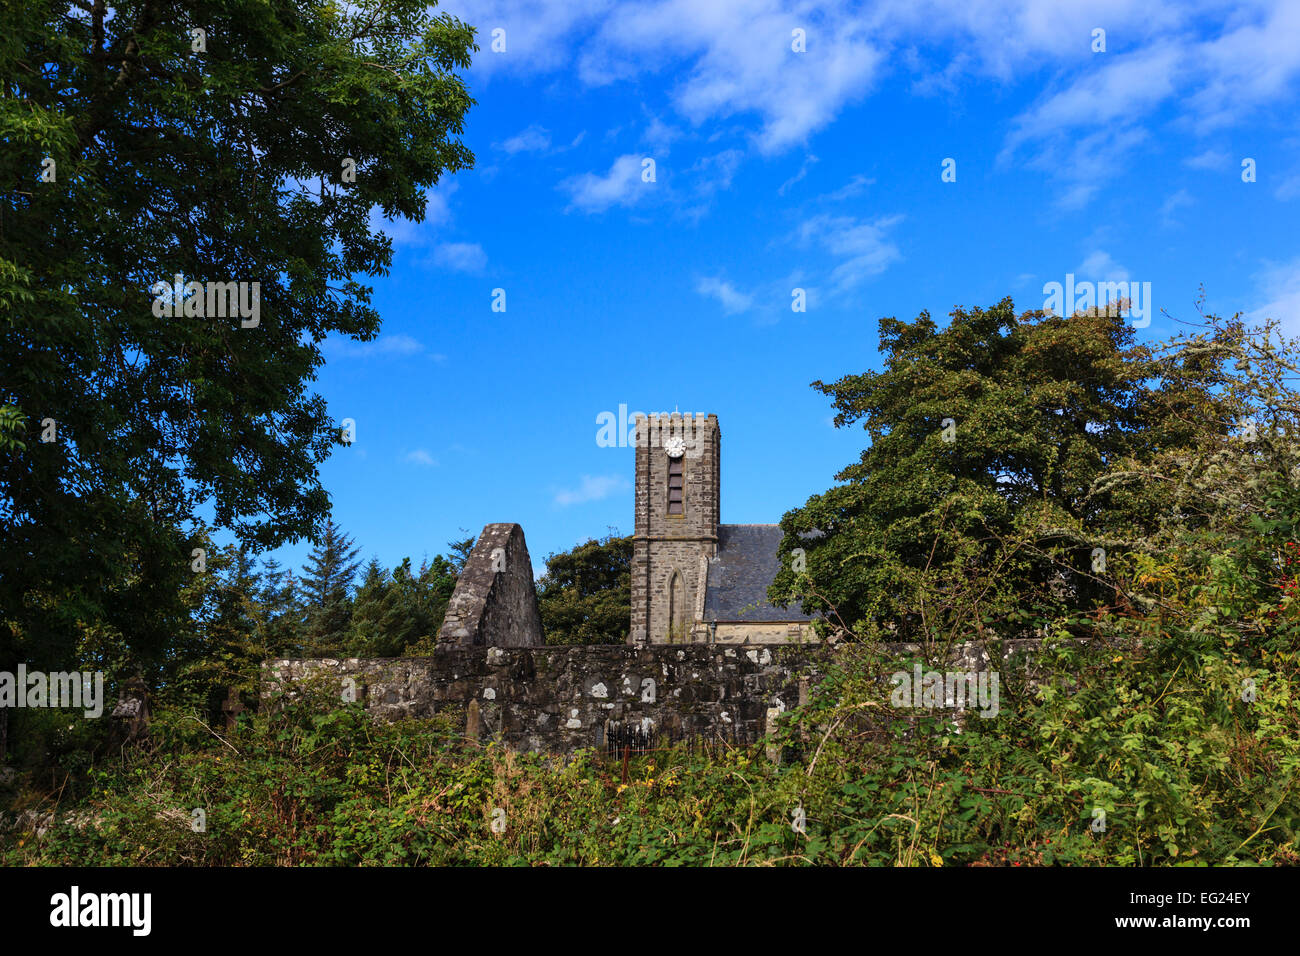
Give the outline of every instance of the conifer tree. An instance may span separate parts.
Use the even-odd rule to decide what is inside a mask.
[[[305,606],[304,637],[304,653],[313,656],[339,651],[346,640],[351,613],[351,591],[360,563],[358,556],[360,549],[331,519],[327,519],[323,530],[302,569],[300,584]]]

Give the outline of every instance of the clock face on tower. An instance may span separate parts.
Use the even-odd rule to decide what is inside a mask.
[[[684,454],[686,447],[684,439],[680,437],[671,437],[665,443],[665,450],[670,458],[679,458]]]

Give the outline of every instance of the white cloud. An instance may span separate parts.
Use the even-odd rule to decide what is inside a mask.
[[[724,313],[729,315],[742,313],[750,309],[753,303],[753,296],[739,292],[730,282],[714,277],[705,277],[698,280],[696,284],[696,291],[700,294],[717,300],[722,306]]]
[[[1198,12],[1175,4],[1117,5],[1118,20],[1095,14],[1097,22],[1107,22],[1111,38],[1123,37],[1119,25],[1150,7],[1151,20],[1125,39],[1131,48],[1099,55],[1094,66],[1017,117],[999,158],[1004,162],[1023,148],[1031,150],[1031,165],[1054,172],[1068,187],[1060,205],[1075,209],[1088,201],[1102,182],[1125,170],[1130,152],[1150,137],[1149,125],[1163,119],[1157,110],[1169,107],[1171,125],[1189,128],[1198,135],[1241,122],[1254,113],[1285,101],[1300,71],[1300,5],[1283,0],[1231,6],[1208,0]],[[1227,157],[1208,149],[1184,162],[1195,168],[1219,168]],[[1194,38],[1194,29],[1204,32],[1207,27],[1220,31],[1203,39]],[[1216,24],[1208,18],[1217,15],[1223,20]],[[1209,15],[1194,22],[1197,13]]]
[[[840,262],[832,270],[830,277],[835,290],[841,293],[850,291],[868,279],[885,271],[893,263],[902,259],[897,247],[888,237],[888,231],[903,220],[901,215],[880,216],[868,221],[849,216],[836,216],[822,213],[804,222],[797,233],[803,242],[815,241]]]
[[[1072,210],[1084,207],[1100,189],[1103,183],[1123,172],[1128,155],[1150,136],[1143,127],[1116,125],[1073,136],[1058,134],[1039,144],[1038,152],[1028,160],[1028,165],[1053,175],[1063,183],[1065,190],[1057,199],[1057,205],[1063,209]],[[1005,150],[998,158],[1005,163],[1012,154]]]
[[[915,49],[909,49],[904,54],[907,65],[919,71],[922,75],[911,84],[911,92],[916,96],[928,97],[940,95],[953,96],[959,94],[959,82],[968,74],[976,71],[972,57],[964,52],[956,54],[940,71],[933,71],[926,67],[924,60],[919,57]]]
[[[631,206],[643,198],[647,190],[654,188],[656,184],[642,182],[642,161],[644,157],[634,154],[627,154],[616,158],[608,173],[602,175],[587,173],[572,177],[560,183],[559,188],[568,192],[571,198],[570,209],[576,208],[587,213],[601,212],[613,206]]]
[[[475,274],[481,274],[487,265],[486,253],[478,243],[444,243],[435,248],[430,260],[434,265],[454,271]]]
[[[1300,256],[1286,263],[1270,263],[1260,272],[1254,276],[1259,287],[1259,298],[1263,300],[1264,304],[1248,313],[1248,318],[1257,323],[1269,318],[1278,320],[1284,333],[1291,336],[1300,335]]]
[[[459,184],[452,179],[445,179],[427,193],[425,225],[432,226],[441,226],[451,223],[450,198],[459,188]]]
[[[1194,169],[1216,171],[1221,171],[1235,164],[1230,152],[1217,150],[1211,148],[1188,158],[1184,161],[1184,165]]]
[[[806,176],[811,166],[815,164],[820,160],[814,155],[808,154],[805,158],[798,172],[792,177],[784,182],[777,190],[778,195],[783,196],[793,186],[803,180]]]
[[[1230,18],[1231,27],[1218,36],[1194,45],[1188,52],[1194,56],[1185,65],[1200,88],[1184,100],[1183,107],[1197,130],[1202,132],[1238,124],[1258,107],[1275,104],[1286,98],[1300,70],[1300,6],[1290,0],[1278,0],[1273,3],[1256,3],[1253,10],[1244,10]]]
[[[728,190],[744,154],[738,149],[730,149],[710,156],[703,157],[691,167],[690,172],[700,174],[695,186],[696,193],[703,197],[709,197],[715,192]]]
[[[543,152],[551,145],[551,136],[548,130],[536,124],[532,124],[521,132],[507,139],[503,143],[495,144],[498,148],[512,155],[521,152]]]
[[[1274,193],[1274,197],[1281,201],[1289,201],[1300,197],[1300,167],[1293,167],[1288,173],[1284,174],[1282,181]]]
[[[558,491],[554,497],[554,503],[562,507],[604,499],[613,494],[630,488],[629,482],[623,476],[597,476],[583,475],[578,488]]]
[[[1185,189],[1179,189],[1168,197],[1161,206],[1160,213],[1162,224],[1166,226],[1172,226],[1177,224],[1173,216],[1180,208],[1192,206],[1195,202],[1190,193]]]
[[[480,51],[474,58],[471,73],[489,79],[500,71],[526,75],[559,69],[567,64],[577,36],[583,35],[614,5],[613,0],[441,0],[435,13],[448,13],[478,28]],[[491,48],[493,29],[505,30],[506,51],[496,54]]]
[[[430,467],[437,465],[437,462],[427,450],[423,449],[417,449],[408,453],[405,457],[406,461]]]
[[[754,140],[761,151],[772,155],[804,141],[832,121],[843,106],[866,93],[884,64],[884,53],[849,4],[837,2],[816,5],[783,3],[778,0],[661,0],[657,2],[617,4],[579,58],[579,74],[588,84],[599,85],[634,76],[641,71],[669,68],[684,78],[674,92],[675,107],[694,124],[746,114],[757,114],[761,123]],[[797,53],[791,50],[791,30],[804,27],[808,36],[808,53]]]
[[[1081,264],[1075,268],[1075,273],[1081,281],[1088,281],[1095,282],[1128,281],[1130,275],[1128,270],[1119,264],[1105,250],[1095,250],[1087,256]]]
[[[639,81],[649,73],[675,78],[669,95],[677,113],[691,123],[744,122],[755,147],[769,156],[800,146],[879,86],[886,73],[902,74],[915,95],[959,95],[971,77],[1011,85],[1025,79],[1048,84],[1048,91],[1015,119],[1004,141],[1004,160],[1027,152],[1031,165],[1061,177],[1063,207],[1080,207],[1130,162],[1132,151],[1167,133],[1159,125],[1181,126],[1201,136],[1287,103],[1300,76],[1300,4],[1290,0],[962,0],[877,0],[869,5],[845,0],[570,0],[449,0],[442,8],[478,25],[483,47],[471,71],[488,78],[503,70],[523,75],[570,69],[587,86]],[[666,149],[669,123],[656,117],[646,135],[652,146]],[[1091,53],[1091,30],[1099,25],[1107,29],[1108,51]],[[491,52],[491,30],[506,29],[507,53]],[[791,51],[791,30],[806,30],[807,52]]]
[[[839,201],[855,197],[865,191],[867,187],[874,184],[876,180],[861,174],[856,174],[846,185],[819,198],[834,201]]]
[[[651,121],[643,135],[643,141],[661,154],[667,154],[672,143],[681,137],[682,133],[679,129],[663,122],[657,115]]]
[[[363,359],[404,357],[422,354],[426,351],[425,346],[411,336],[399,333],[380,337],[368,342],[360,342],[345,338],[337,338],[328,340],[321,346],[326,356],[338,359]]]
[[[1146,112],[1173,94],[1176,89],[1174,78],[1180,67],[1181,45],[1165,42],[1160,47],[1144,51],[1140,56],[1115,57],[1104,62],[1062,91],[1048,96],[1015,119],[1015,128],[1008,138],[1007,149],[1014,149],[1023,142],[1082,128],[1098,128],[1130,125],[1135,116]]]

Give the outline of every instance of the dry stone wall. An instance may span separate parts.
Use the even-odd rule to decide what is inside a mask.
[[[263,699],[300,681],[325,676],[336,680],[377,719],[448,716],[472,739],[494,739],[515,750],[567,754],[580,749],[615,749],[628,742],[640,750],[691,738],[750,746],[772,732],[779,713],[807,702],[822,676],[848,648],[844,645],[597,645],[518,647],[439,644],[430,658],[275,660],[264,665]],[[1039,639],[1016,639],[1003,643],[1001,661],[974,643],[951,648],[946,669],[966,674],[1000,670],[1011,658],[1036,652]],[[901,661],[919,654],[917,645],[889,644]]]
[[[394,719],[451,714],[471,736],[496,739],[515,750],[567,753],[584,748],[606,748],[611,738],[655,745],[688,738],[721,739],[741,746],[755,743],[769,731],[771,716],[806,701],[810,684],[835,651],[828,647],[621,646],[481,647],[449,644],[438,646],[432,658],[277,660],[267,664],[266,692],[312,675],[330,674],[353,680],[357,699],[377,718]]]

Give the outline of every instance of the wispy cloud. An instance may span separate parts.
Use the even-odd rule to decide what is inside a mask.
[[[797,232],[800,240],[806,243],[812,242],[821,246],[833,257],[839,261],[829,274],[835,292],[844,293],[850,291],[869,279],[884,272],[891,264],[902,259],[899,249],[889,237],[889,231],[904,218],[900,215],[880,216],[870,220],[862,220],[855,217],[820,214],[805,221]]]
[[[1064,207],[1084,205],[1096,192],[1096,185],[1125,168],[1129,152],[1165,133],[1155,125],[1180,125],[1202,136],[1287,101],[1300,74],[1300,4],[1287,0],[970,0],[881,0],[867,5],[845,0],[640,0],[634,4],[606,0],[447,0],[444,8],[473,22],[506,30],[507,51],[476,56],[473,70],[489,76],[508,70],[523,75],[574,68],[580,81],[593,88],[668,73],[680,78],[669,95],[678,114],[697,127],[709,122],[743,123],[754,149],[771,156],[805,144],[852,105],[875,92],[887,74],[909,79],[913,95],[958,94],[970,77],[1011,85],[1051,68],[1050,89],[1012,122],[1003,151],[1062,178]],[[656,116],[645,140],[665,149],[675,127]],[[1107,30],[1109,47],[1105,53],[1090,52],[1091,31],[1100,24]],[[804,53],[792,48],[795,30],[803,31]]]
[[[1075,268],[1075,272],[1082,280],[1096,282],[1127,281],[1130,275],[1129,270],[1117,263],[1108,252],[1099,249],[1092,252]]]
[[[845,185],[819,198],[835,202],[858,196],[865,191],[867,187],[874,184],[876,180],[863,174],[857,174]]]
[[[480,27],[480,44],[484,51],[473,58],[472,72],[487,80],[499,73],[531,75],[562,68],[570,61],[575,36],[585,35],[614,4],[613,0],[471,0],[441,0],[438,10]],[[499,28],[504,31],[505,51],[500,53],[491,51],[492,31]]]
[[[630,488],[630,483],[623,476],[598,476],[582,475],[578,488],[557,491],[554,497],[554,504],[563,507],[604,499],[612,495]]]
[[[829,124],[845,104],[864,95],[885,65],[885,50],[873,38],[864,17],[854,14],[851,5],[835,2],[820,5],[820,9],[792,9],[778,0],[713,0],[706,4],[674,0],[613,6],[579,59],[580,76],[591,86],[629,78],[674,60],[690,62],[674,95],[675,107],[694,124],[746,114],[756,114],[761,122],[753,140],[760,152],[774,154],[806,141],[811,134]],[[792,29],[803,28],[808,39],[806,54],[792,50]]]
[[[551,135],[549,131],[537,124],[533,124],[514,136],[510,137],[500,144],[493,144],[499,149],[511,155],[522,152],[542,152],[549,148],[551,141]]]
[[[398,333],[380,337],[368,342],[359,342],[351,339],[339,338],[327,340],[321,347],[327,358],[342,359],[358,359],[395,358],[428,354],[436,360],[442,360],[444,356],[428,353],[425,345],[409,335]]]
[[[1257,322],[1267,319],[1276,319],[1281,325],[1284,332],[1289,335],[1300,335],[1300,256],[1284,263],[1268,263],[1255,277],[1259,290],[1258,297],[1264,303],[1249,313],[1248,318]]]
[[[1150,3],[1151,20],[1128,38],[1133,45],[1121,55],[1103,54],[1063,87],[1048,94],[1016,118],[999,157],[1004,163],[1017,153],[1028,151],[1030,165],[1050,171],[1067,186],[1059,205],[1074,209],[1087,203],[1105,181],[1126,170],[1130,153],[1152,138],[1155,125],[1181,126],[1201,135],[1236,124],[1287,99],[1300,73],[1300,5],[1283,1],[1248,4],[1226,19],[1217,35],[1196,37],[1187,9],[1176,4]],[[1225,153],[1209,149],[1184,161],[1193,168],[1218,169],[1228,164]],[[1116,12],[1121,20],[1136,16],[1138,4]]]
[[[1081,132],[1075,135],[1056,133],[1044,139],[1027,161],[1028,166],[1048,173],[1063,184],[1064,190],[1057,199],[1057,206],[1065,210],[1076,210],[1086,206],[1106,182],[1124,172],[1127,157],[1149,137],[1148,130],[1139,126],[1118,124],[1089,132]],[[999,159],[1005,162],[1011,154],[1012,150],[1004,150]]]
[[[613,206],[632,206],[642,199],[658,184],[642,182],[642,156],[635,154],[625,154],[616,159],[606,174],[585,173],[565,180],[558,187],[569,194],[572,199],[568,208],[590,213],[602,212]]]
[[[743,313],[749,310],[753,303],[753,296],[739,291],[729,282],[716,277],[705,277],[698,280],[696,284],[696,291],[700,294],[717,300],[722,306],[724,313],[728,315]]]
[[[444,243],[436,247],[430,259],[434,265],[453,271],[480,275],[486,267],[487,257],[480,244],[474,243]]]
[[[1233,165],[1233,156],[1225,150],[1218,150],[1210,148],[1187,158],[1184,163],[1188,168],[1211,171],[1221,171]]]
[[[1175,213],[1181,208],[1193,206],[1195,202],[1190,193],[1185,189],[1180,189],[1168,196],[1162,204],[1160,211],[1162,225],[1169,227],[1178,225],[1175,219]]]
[[[784,196],[788,190],[805,178],[810,168],[820,160],[814,155],[808,154],[805,158],[800,168],[796,174],[787,180],[778,188],[777,192],[779,196]]]
[[[724,191],[730,188],[734,176],[744,155],[742,151],[737,149],[729,149],[700,159],[690,168],[690,172],[698,176],[694,187],[696,194],[706,199],[719,191]]]
[[[643,135],[643,141],[653,149],[662,154],[667,154],[672,144],[683,135],[680,129],[664,122],[657,116],[652,118]]]
[[[1289,201],[1300,197],[1300,161],[1293,160],[1279,175],[1280,183],[1274,191],[1274,197],[1280,201]],[[1282,142],[1292,157],[1296,157],[1300,152],[1300,137],[1290,137]]]
[[[428,467],[436,466],[437,462],[427,450],[423,449],[417,449],[408,453],[405,457],[406,461]]]

